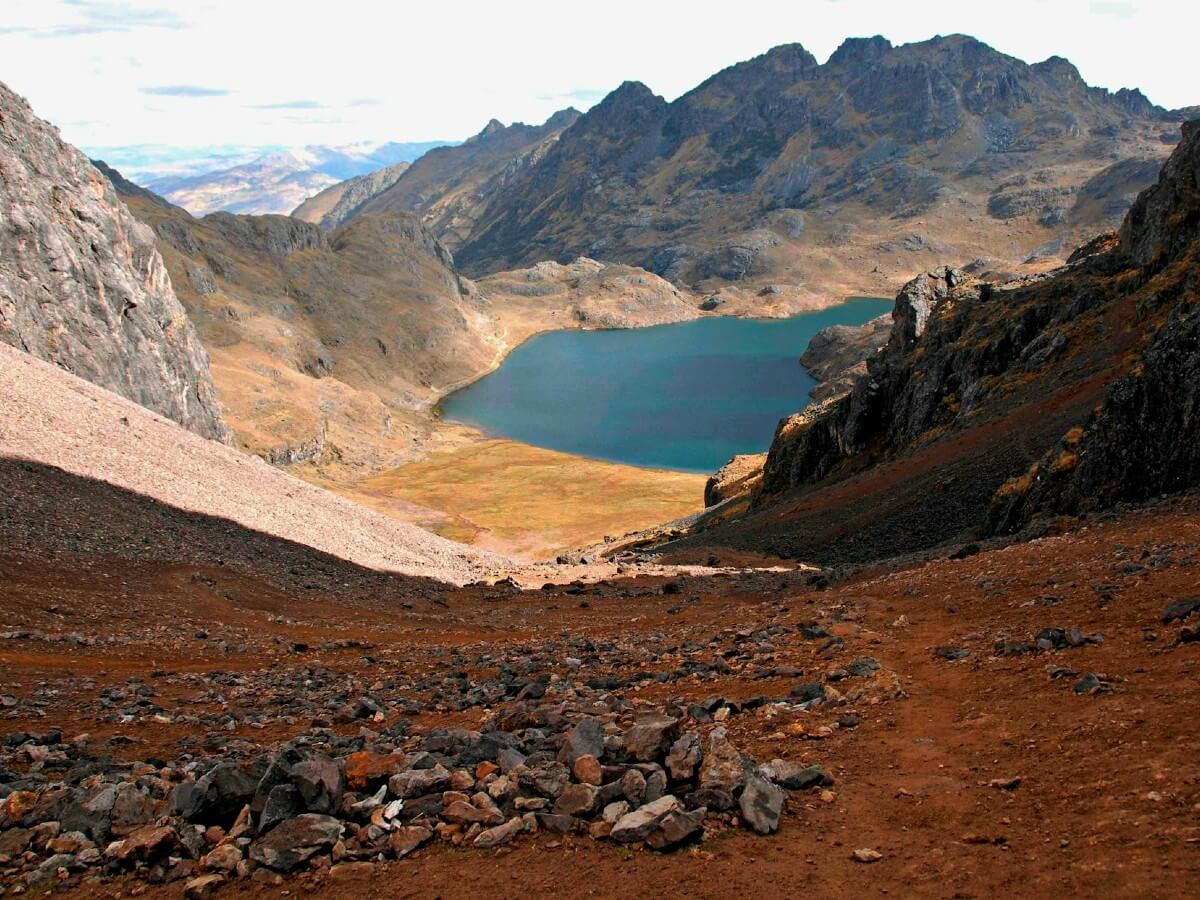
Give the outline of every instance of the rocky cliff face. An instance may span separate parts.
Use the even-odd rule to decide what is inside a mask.
[[[794,292],[813,282],[865,292],[894,289],[909,272],[941,262],[1005,254],[1008,267],[1059,259],[1100,228],[1115,228],[1133,196],[1152,179],[1174,136],[1173,114],[1155,107],[1136,91],[1112,92],[1089,87],[1065,59],[1027,65],[968,37],[953,36],[897,47],[880,38],[848,41],[822,66],[800,45],[785,45],[719,73],[670,104],[642,85],[628,82],[574,123],[531,164],[523,166],[496,189],[463,200],[453,248],[469,275],[583,256],[637,265],[689,286],[707,289],[719,283],[778,284]]]
[[[1200,120],[1184,125],[1183,140],[1162,171],[1159,181],[1140,196],[1122,226],[1119,245],[1108,253],[1114,265],[1131,264],[1136,270],[1126,276],[1137,289],[1137,303],[1129,313],[1136,318],[1143,336],[1135,358],[1125,374],[1114,381],[1095,416],[1071,431],[1024,475],[1005,485],[995,496],[989,520],[989,531],[1015,531],[1039,516],[1086,513],[1122,501],[1138,501],[1200,485]]]
[[[224,441],[229,437],[212,383],[208,357],[174,291],[151,229],[132,216],[110,183],[79,151],[61,141],[55,129],[35,116],[27,104],[0,83],[0,339],[176,421],[202,436]]]
[[[1048,275],[990,284],[948,267],[926,272],[909,282],[897,296],[887,342],[846,395],[819,403],[781,423],[769,452],[761,486],[745,521],[720,525],[726,541],[789,555],[823,554],[860,560],[1041,526],[1046,517],[1073,515],[1200,486],[1200,190],[1200,129],[1200,123],[1184,126],[1182,140],[1155,185],[1139,196],[1118,237],[1103,235],[1072,254],[1070,264]]]
[[[885,347],[891,335],[893,324],[891,316],[884,315],[861,326],[836,325],[822,330],[812,337],[799,362],[819,384],[809,392],[814,401],[820,402],[849,393],[860,375],[866,374],[868,360]]]

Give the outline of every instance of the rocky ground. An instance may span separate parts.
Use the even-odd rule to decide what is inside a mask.
[[[1198,702],[1197,500],[1187,498],[1124,514],[1069,534],[962,558],[842,574],[794,570],[669,577],[649,575],[523,591],[508,582],[455,588],[389,576],[304,571],[302,558],[256,571],[235,557],[198,559],[144,539],[132,518],[106,535],[64,531],[25,541],[6,517],[0,581],[0,880],[11,894],[60,886],[81,895],[248,896],[279,889],[350,897],[385,890],[400,896],[461,896],[486,890],[612,896],[670,892],[847,895],[993,896],[1001,893],[1187,896],[1200,874],[1200,737],[1183,711]],[[108,501],[62,484],[58,493],[81,507]],[[121,547],[146,540],[148,549],[134,562]]]

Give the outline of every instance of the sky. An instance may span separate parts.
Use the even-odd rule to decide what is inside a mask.
[[[722,0],[505,1],[501,0],[340,0],[317,3],[293,0],[0,0],[0,79],[29,100],[39,115],[57,124],[67,140],[86,148],[146,144],[175,146],[347,144],[362,141],[459,140],[480,130],[488,120],[539,122],[566,105],[585,109],[625,80],[639,80],[671,100],[715,72],[782,43],[799,42],[823,62],[846,37],[880,34],[899,44],[939,35],[965,32],[1030,63],[1058,54],[1071,60],[1089,83],[1109,88],[1140,87],[1152,101],[1169,108],[1200,104],[1200,79],[1193,68],[1200,5],[1188,0],[887,0]]]

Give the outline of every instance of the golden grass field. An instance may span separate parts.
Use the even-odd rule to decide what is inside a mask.
[[[425,459],[355,482],[327,483],[328,488],[380,512],[415,522],[449,538],[529,560],[551,558],[562,550],[581,547],[693,513],[703,508],[704,475],[648,469],[593,460],[510,441],[481,437],[467,446],[433,452]]]

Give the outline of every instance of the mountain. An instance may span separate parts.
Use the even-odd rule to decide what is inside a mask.
[[[391,187],[410,166],[409,162],[402,162],[340,182],[307,199],[292,211],[291,215],[302,220],[318,225],[327,230],[335,228],[351,216],[366,202]]]
[[[362,175],[403,162],[410,162],[433,148],[443,146],[445,142],[400,143],[388,142],[381,144],[363,144],[340,147],[316,145],[267,153],[231,166],[187,174],[158,177],[146,181],[145,186],[199,216],[216,210],[252,214],[288,213],[310,197],[346,179]]]
[[[1148,184],[1175,139],[1174,115],[1152,105],[1137,90],[1108,91],[1088,86],[1069,62],[1057,57],[1030,66],[971,38],[955,35],[895,47],[881,37],[847,40],[823,66],[799,44],[785,45],[720,72],[671,103],[637,82],[624,84],[486,190],[455,195],[451,217],[423,212],[430,227],[453,247],[462,268],[473,276],[550,259],[562,262],[581,256],[633,264],[701,290],[730,283],[784,290],[876,294],[894,290],[914,270],[944,262],[982,259],[994,272],[1043,270],[1099,230],[1115,227],[1137,191]],[[418,190],[418,166],[366,208],[438,209],[444,187],[436,181]],[[468,149],[431,153],[423,160],[464,159]]]
[[[212,382],[208,356],[175,292],[151,230],[132,216],[109,181],[79,151],[63,142],[54,128],[36,116],[25,101],[0,83],[0,260],[0,342],[15,347],[144,406],[210,439],[229,439]]]
[[[139,193],[124,198],[136,215],[153,227],[180,296],[212,357],[215,382],[240,446],[278,464],[318,459],[361,471],[398,465],[431,439],[432,420],[422,412],[441,392],[488,369],[497,353],[489,311],[472,284],[460,278],[447,251],[413,216],[363,216],[328,234],[313,224],[281,215],[247,216],[218,212],[199,219],[159,198]]]
[[[1061,517],[1078,517],[1200,486],[1200,402],[1196,391],[1200,336],[1196,286],[1200,270],[1200,126],[1200,121],[1184,124],[1182,138],[1155,184],[1139,196],[1116,235],[1101,236],[1073,254],[1065,268],[1044,276],[997,284],[945,267],[919,275],[897,295],[890,335],[851,390],[780,422],[748,513],[706,534],[703,541],[831,562],[861,562],[886,556],[950,550],[972,541],[1015,533],[1028,537],[1043,534]]]
[[[418,159],[397,183],[361,208],[364,214],[384,214],[398,211],[419,214],[427,226],[454,252],[473,232],[476,217],[504,187],[538,162],[563,132],[580,117],[575,109],[565,109],[556,113],[539,127],[516,122],[508,127],[493,119],[476,135],[457,146],[436,148]]]

